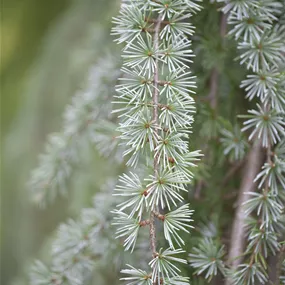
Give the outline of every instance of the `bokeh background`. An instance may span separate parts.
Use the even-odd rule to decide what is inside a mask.
[[[58,131],[61,125],[62,115],[65,106],[77,90],[84,87],[87,71],[107,47],[111,53],[114,45],[109,36],[111,25],[111,17],[117,13],[120,1],[110,0],[52,0],[48,1],[28,0],[1,0],[1,145],[2,150],[1,163],[1,284],[5,285],[14,284],[24,284],[27,277],[26,273],[32,261],[36,258],[44,256],[44,251],[49,249],[49,242],[57,225],[68,217],[75,217],[83,206],[89,206],[92,197],[102,182],[102,175],[105,171],[104,161],[94,152],[94,157],[85,160],[84,164],[80,165],[70,184],[71,195],[65,199],[58,198],[56,202],[46,209],[42,210],[31,203],[27,188],[27,183],[30,171],[37,165],[38,154],[43,151],[45,141],[48,133]],[[86,174],[86,168],[94,170],[94,175]]]

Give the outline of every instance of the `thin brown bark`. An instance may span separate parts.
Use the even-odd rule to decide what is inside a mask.
[[[261,140],[256,140],[248,154],[246,159],[246,163],[241,182],[235,215],[232,228],[228,260],[229,265],[235,268],[239,265],[242,259],[242,256],[245,243],[245,221],[246,217],[243,205],[250,197],[248,192],[253,192],[256,187],[255,183],[253,182],[256,176],[260,170],[264,157],[262,147]],[[227,284],[231,284],[229,279]]]
[[[226,14],[222,13],[221,21],[220,26],[220,35],[223,40],[224,41],[227,31],[227,22],[228,14]]]
[[[153,110],[153,120],[155,125],[155,129],[156,137],[158,136],[158,131],[157,127],[159,122],[158,121],[158,105],[159,99],[158,101],[159,93],[159,88],[158,83],[159,85],[158,64],[158,60],[156,60],[156,67],[154,71],[154,84],[153,105],[154,103]],[[157,253],[156,248],[156,237],[155,218],[155,210],[151,212],[150,217],[150,224],[149,222],[150,228],[150,245],[153,257],[155,257]],[[154,47],[155,51],[157,51],[159,46],[159,33],[161,22],[161,18],[158,18],[157,22],[156,20],[154,39]],[[158,167],[159,169],[158,153],[154,158],[154,174],[157,179],[158,177]]]
[[[218,71],[216,67],[214,67],[211,73],[210,80],[210,92],[208,96],[210,101],[210,105],[212,109],[216,110],[217,106],[217,101],[218,101],[217,97],[218,89],[218,84],[219,76]]]

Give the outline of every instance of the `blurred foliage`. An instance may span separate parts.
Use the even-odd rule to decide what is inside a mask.
[[[90,66],[95,62],[109,40],[110,18],[117,7],[113,1],[99,0],[68,1],[64,0],[59,1],[11,0],[3,0],[2,4],[1,31],[2,39],[1,62],[1,135],[2,156],[1,173],[2,207],[1,240],[1,284],[11,284],[13,278],[19,275],[25,266],[29,265],[30,258],[38,252],[47,237],[66,216],[73,216],[85,205],[90,204],[90,198],[104,181],[104,164],[95,152],[90,158],[90,152],[85,166],[80,164],[78,174],[74,176],[69,186],[72,189],[83,189],[79,192],[71,191],[74,195],[67,201],[60,198],[55,205],[43,211],[30,204],[26,189],[26,184],[30,170],[36,165],[38,153],[43,149],[43,143],[48,133],[59,129],[63,109],[76,90],[84,87],[86,76]],[[94,169],[94,163],[100,164],[101,168],[96,168],[96,173],[91,175],[86,169]]]

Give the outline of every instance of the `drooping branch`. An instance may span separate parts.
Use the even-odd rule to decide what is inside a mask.
[[[208,95],[204,100],[208,101],[212,109],[216,112],[218,105],[218,94],[219,76],[220,78],[219,72],[217,67],[216,66],[212,69],[210,77],[210,82],[209,86],[210,90]],[[227,14],[221,13],[220,28],[220,38],[221,36],[222,45],[224,46],[227,24]],[[198,182],[196,187],[194,193],[195,198],[198,200],[200,199],[201,193],[203,186],[204,182],[201,180]],[[205,154],[204,160],[206,158],[207,154],[207,150],[204,150]]]
[[[234,220],[231,233],[230,246],[228,258],[228,262],[232,267],[236,268],[240,263],[242,259],[242,255],[244,251],[245,239],[245,222],[246,216],[245,211],[243,205],[250,197],[248,193],[254,191],[257,185],[253,182],[261,167],[263,160],[264,155],[263,154],[261,142],[260,140],[256,140],[248,154],[246,159],[246,163],[243,174],[240,187],[239,192]]]
[[[119,117],[123,119],[119,128],[127,149],[123,154],[131,157],[126,164],[136,168],[143,160],[143,168],[152,164],[152,174],[142,172],[126,174],[120,177],[116,195],[123,196],[126,200],[118,205],[118,210],[114,211],[116,221],[114,225],[118,226],[117,238],[125,237],[124,244],[126,249],[134,250],[141,227],[149,226],[149,236],[152,258],[149,263],[150,273],[135,268],[130,265],[122,273],[132,276],[132,280],[147,280],[148,284],[172,284],[176,282],[188,282],[188,278],[179,276],[179,270],[171,262],[186,263],[186,260],[174,256],[183,252],[182,248],[176,250],[176,245],[183,246],[184,242],[180,235],[179,231],[189,232],[192,212],[187,204],[177,208],[177,201],[182,202],[183,198],[180,191],[187,191],[186,186],[192,178],[192,174],[188,169],[200,156],[199,152],[189,152],[187,140],[188,134],[187,130],[193,121],[194,102],[189,93],[196,93],[191,89],[197,87],[188,65],[192,56],[189,38],[194,32],[192,25],[183,21],[192,14],[186,12],[201,10],[200,6],[189,0],[181,2],[172,1],[169,5],[165,5],[164,1],[135,1],[130,4],[123,5],[119,17],[114,19],[116,25],[113,29],[113,34],[118,36],[117,41],[127,43],[123,52],[125,78],[120,79],[122,83],[117,86],[118,98],[117,103],[125,105],[117,111],[124,113]],[[157,249],[156,226],[157,221],[163,222],[164,236],[169,245],[168,249]],[[171,25],[170,21],[178,21],[177,25]],[[143,216],[148,216],[148,220],[142,220]],[[161,208],[166,215],[159,213]],[[130,280],[127,276],[121,280]]]
[[[210,105],[213,110],[215,110],[217,109],[218,99],[218,94],[219,76],[219,72],[217,67],[215,66],[212,70],[210,78],[210,91],[208,97],[210,101]],[[224,45],[225,37],[227,29],[226,30],[227,24],[227,14],[222,13],[221,17],[220,26],[220,36],[222,41],[222,45]]]
[[[280,69],[284,61],[282,54],[284,39],[279,30],[278,16],[283,4],[274,1],[277,9],[272,10],[261,0],[259,7],[248,3],[244,5],[239,2],[227,3],[222,10],[229,13],[229,24],[234,24],[233,28],[229,31],[229,35],[233,35],[238,42],[240,64],[246,64],[246,69],[253,73],[248,75],[246,80],[242,81],[241,87],[246,89],[246,97],[250,100],[256,98],[259,102],[254,110],[249,110],[247,115],[239,116],[247,119],[244,123],[243,131],[251,130],[248,140],[255,140],[247,156],[246,167],[243,175],[232,229],[228,261],[233,270],[231,276],[227,279],[227,284],[235,284],[246,283],[250,285],[269,282],[267,261],[271,254],[275,255],[280,249],[278,230],[274,228],[281,220],[283,206],[278,197],[278,183],[283,181],[283,177],[274,165],[279,162],[278,155],[272,155],[272,148],[279,142],[284,131],[284,107],[276,104],[275,100],[280,94],[278,88],[281,77]],[[245,231],[247,217],[253,221],[248,226],[248,232]],[[272,79],[275,84],[268,84]],[[276,56],[272,56],[273,49]],[[260,23],[257,19],[263,19]],[[263,155],[261,152],[264,146]],[[260,182],[255,184],[256,180]]]
[[[158,128],[157,128],[159,124],[158,119],[159,121],[158,114],[158,107],[159,87],[158,89],[159,81],[159,72],[158,67],[159,63],[157,58],[154,65],[156,65],[154,71],[154,83],[153,104],[154,102],[153,111],[153,120],[155,124],[154,133],[155,131],[156,136],[158,136]],[[157,254],[156,247],[156,236],[155,219],[155,215],[154,211],[151,211],[150,218],[150,244],[153,257]],[[157,52],[159,45],[159,33],[161,22],[161,18],[158,18],[158,19],[155,23],[154,46],[154,48]],[[154,174],[156,178],[158,178],[159,156],[158,152],[154,158]]]

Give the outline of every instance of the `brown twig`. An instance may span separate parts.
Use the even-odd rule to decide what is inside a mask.
[[[217,67],[214,67],[212,70],[210,78],[210,91],[208,97],[210,101],[210,105],[213,110],[215,110],[217,109],[218,99],[218,92],[219,76],[219,72]],[[220,34],[222,41],[222,42],[224,46],[224,41],[227,29],[226,30],[227,24],[227,15],[223,13],[222,13],[220,25]]]
[[[237,204],[237,208],[236,210],[231,233],[230,247],[229,248],[228,263],[235,269],[240,263],[243,252],[245,240],[245,222],[246,216],[243,205],[249,198],[249,192],[253,192],[255,188],[255,184],[253,181],[260,169],[263,161],[262,148],[261,141],[256,139],[246,158],[246,163],[242,178]],[[227,284],[231,284],[231,280],[227,280]]]
[[[217,108],[217,98],[218,84],[219,76],[218,71],[216,67],[214,67],[211,73],[210,80],[210,91],[208,97],[210,101],[210,105],[213,110],[216,110]]]
[[[159,83],[158,68],[158,61],[156,58],[156,66],[154,72],[154,88],[153,101],[154,105],[153,110],[153,120],[156,126],[160,125],[159,124],[158,119],[158,112],[159,106],[158,108],[159,99],[158,101],[159,94],[158,81]],[[150,245],[153,257],[155,257],[157,253],[156,248],[156,238],[155,217],[155,212],[151,210],[150,220],[149,218],[150,224],[149,223],[150,229]],[[157,22],[155,26],[154,42],[154,46],[155,50],[158,50],[159,44],[159,33],[161,22],[161,17],[159,17]],[[156,178],[158,178],[159,158],[157,153],[154,158],[154,174]],[[153,130],[158,137],[158,131],[157,127]]]
[[[153,23],[157,24],[159,21],[159,19],[152,19],[145,17],[145,22],[149,23]],[[167,25],[171,23],[171,22],[167,20],[160,21],[160,24],[163,25]]]

